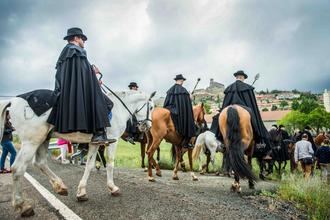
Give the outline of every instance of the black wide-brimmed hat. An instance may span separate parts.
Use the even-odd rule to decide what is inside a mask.
[[[66,36],[62,39],[67,40],[69,37],[74,36],[81,36],[81,37],[83,41],[87,41],[87,36],[83,34],[83,33],[82,29],[81,29],[77,27],[72,27],[74,28],[69,28],[67,31],[67,36]]]
[[[127,86],[130,88],[134,87],[138,88],[138,86],[136,82],[129,82],[131,83]]]
[[[175,75],[177,76],[173,79],[176,80],[186,80],[186,78],[184,78],[182,74],[177,74],[179,75]]]
[[[247,74],[244,73],[244,71],[240,70],[238,71],[233,74],[235,77],[240,75],[244,76],[245,80],[246,79],[248,78]]]

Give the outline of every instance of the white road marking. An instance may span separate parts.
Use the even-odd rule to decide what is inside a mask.
[[[44,187],[36,180],[29,174],[26,171],[24,175],[24,176],[35,188],[54,208],[58,210],[61,215],[66,219],[71,220],[83,220],[69,208],[62,202],[58,199]]]

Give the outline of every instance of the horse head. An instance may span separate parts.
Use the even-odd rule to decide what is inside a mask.
[[[199,104],[201,105],[197,105],[193,107],[193,111],[195,123],[200,126],[203,124],[204,124],[205,120],[204,117],[206,113],[205,108],[203,103]]]
[[[155,96],[156,92],[155,90],[151,95],[141,92],[137,93],[137,98],[135,112],[134,110],[133,114],[136,118],[138,123],[138,128],[141,132],[145,132],[149,130],[151,127],[152,123],[151,114],[154,108],[154,103],[152,99]]]

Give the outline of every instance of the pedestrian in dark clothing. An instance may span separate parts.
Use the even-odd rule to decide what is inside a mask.
[[[13,139],[12,132],[15,130],[10,121],[10,118],[9,111],[6,111],[6,116],[5,127],[3,135],[1,142],[2,148],[2,153],[0,161],[0,173],[11,173],[11,170],[9,169],[5,169],[5,161],[8,154],[9,152],[10,154],[10,165],[11,167],[14,162],[16,157],[16,151],[14,146],[12,142]]]
[[[322,144],[320,148],[316,151],[315,157],[316,157],[320,165],[321,169],[321,178],[325,181],[329,183],[330,183],[330,141],[329,139],[325,139]]]

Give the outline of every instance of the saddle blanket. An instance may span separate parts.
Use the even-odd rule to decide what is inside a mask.
[[[57,97],[52,90],[43,89],[37,90],[36,90],[26,93],[16,96],[22,98],[27,101],[29,105],[35,114],[38,116],[42,115],[44,113],[54,106],[55,102],[56,104]]]

